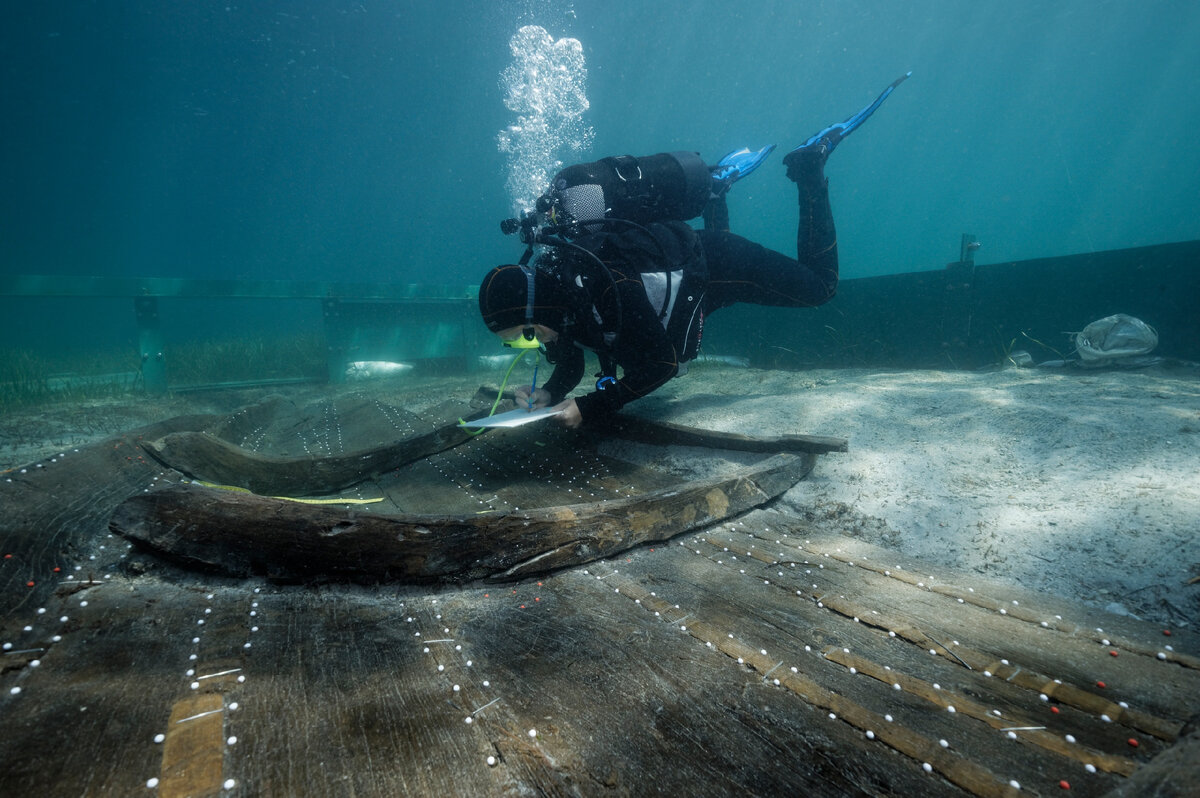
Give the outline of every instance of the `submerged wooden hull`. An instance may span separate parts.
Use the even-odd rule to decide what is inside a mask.
[[[110,530],[179,562],[233,576],[267,575],[287,579],[329,578],[365,582],[391,581],[428,582],[439,580],[513,579],[589,562],[649,541],[662,541],[689,530],[705,527],[746,511],[778,496],[812,471],[816,454],[781,454],[730,477],[705,480],[629,498],[522,512],[447,516],[391,516],[307,504],[189,484],[178,485],[131,497],[113,513]]]
[[[776,494],[811,466],[805,455],[777,457],[676,488],[618,466],[586,473],[596,458],[579,456],[573,439],[531,438],[525,457],[499,434],[432,456],[428,464],[376,476],[354,489],[355,496],[382,500],[352,512],[182,484],[179,470],[164,470],[137,447],[179,431],[206,432],[233,443],[260,428],[265,419],[241,412],[236,419],[175,419],[22,469],[0,482],[0,629],[1,795],[326,796],[455,795],[762,795],[847,796],[1191,795],[1200,784],[1200,735],[1188,718],[1200,708],[1200,647],[1190,630],[1161,628],[914,560],[796,517],[803,489],[788,495],[788,513],[737,509]],[[213,544],[174,555],[196,567],[182,572],[108,534],[108,520],[162,546]],[[336,407],[345,444],[331,453],[367,451],[391,424],[351,437],[349,404]],[[271,464],[296,446],[284,435],[235,455]],[[355,571],[393,580],[393,568],[435,585],[346,585]],[[411,507],[438,507],[457,493],[466,508],[440,525]],[[216,576],[212,569],[319,580],[318,586]],[[695,529],[669,545],[622,546],[689,525]],[[474,572],[503,579],[552,567],[553,573],[509,582],[460,582]],[[573,568],[562,565],[590,550],[611,555]],[[559,469],[535,472],[556,445]],[[575,530],[560,544],[548,545],[554,530]]]

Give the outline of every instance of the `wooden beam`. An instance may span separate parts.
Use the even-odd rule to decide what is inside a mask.
[[[428,433],[377,447],[329,457],[290,457],[265,454],[242,448],[206,432],[182,432],[144,443],[143,447],[155,460],[192,478],[245,488],[256,493],[292,495],[318,495],[331,493],[362,482],[379,473],[402,466],[470,440],[472,434],[456,424],[441,426]]]
[[[239,576],[264,573],[273,577],[291,579],[329,578],[368,582],[387,581],[426,582],[441,580],[462,581],[481,578],[513,579],[595,560],[649,541],[665,540],[685,531],[711,525],[777,497],[812,471],[816,455],[780,454],[728,477],[707,479],[634,497],[522,512],[489,512],[472,516],[376,515],[192,485],[177,485],[131,497],[116,510],[109,526],[113,531],[165,555],[193,566]]]
[[[630,416],[620,416],[614,423],[604,429],[603,433],[629,440],[664,445],[679,445],[756,452],[806,452],[817,454],[848,451],[848,442],[846,438],[836,437],[792,434],[773,437],[754,437],[738,433],[720,432],[695,428],[664,421],[656,421]]]
[[[183,432],[142,444],[144,449],[159,462],[194,479],[245,488],[255,493],[274,495],[324,495],[360,483],[377,474],[400,467],[469,441],[475,434],[453,423],[426,434],[332,457],[289,457],[265,454],[242,448],[209,432]],[[622,417],[611,425],[589,432],[594,437],[614,437],[662,445],[679,445],[764,453],[797,452],[814,454],[849,451],[845,438],[799,435],[757,438],[746,435],[705,430],[668,422]],[[469,416],[472,421],[485,415],[481,412]]]

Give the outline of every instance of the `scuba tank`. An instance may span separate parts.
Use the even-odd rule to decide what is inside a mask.
[[[665,221],[685,221],[700,216],[713,194],[713,175],[697,152],[673,152],[640,157],[624,155],[566,167],[555,176],[549,191],[538,200],[538,211],[548,215],[553,222],[562,223],[569,219],[581,224],[602,219],[619,219],[643,225]]]
[[[549,248],[531,268],[553,272],[567,285],[581,287],[588,281],[607,283],[614,289],[609,295],[614,304],[597,323],[601,325],[603,339],[610,350],[615,344],[623,313],[613,275],[597,253],[621,251],[622,257],[647,283],[648,295],[663,326],[686,341],[680,354],[685,361],[694,357],[699,347],[702,319],[699,309],[708,272],[686,221],[701,215],[714,195],[714,175],[698,153],[681,151],[638,157],[622,155],[569,166],[557,173],[549,190],[538,199],[534,210],[501,222],[502,233],[519,233],[527,248],[520,265],[529,264],[535,245]],[[685,281],[691,289],[677,304],[676,298]]]

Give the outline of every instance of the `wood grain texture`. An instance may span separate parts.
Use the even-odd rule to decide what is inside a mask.
[[[171,434],[157,440],[143,443],[143,447],[155,460],[190,477],[245,488],[253,492],[271,495],[317,495],[334,492],[362,482],[375,474],[400,467],[469,440],[472,435],[455,423],[387,445],[326,457],[291,457],[260,453],[245,449],[207,432],[187,432]]]
[[[512,579],[591,561],[648,541],[657,541],[740,514],[781,494],[811,471],[816,455],[777,455],[730,477],[717,477],[629,498],[514,513],[485,513],[472,516],[382,516],[330,507],[322,507],[193,485],[175,485],[131,497],[115,511],[109,527],[116,533],[190,566],[237,576],[260,574],[292,579],[333,578],[367,582],[400,581],[470,580],[486,577]]]
[[[231,576],[177,566],[111,536],[105,525],[113,507],[176,508],[171,524],[211,523],[215,539],[227,497],[229,530],[246,528],[245,499],[272,535],[311,531],[318,554],[389,574],[375,548],[341,544],[367,517],[394,536],[399,528],[368,508],[345,512],[177,484],[180,476],[139,455],[137,432],[74,454],[1,484],[0,536],[17,556],[1,564],[0,663],[0,795],[216,794],[234,796],[754,795],[869,796],[1059,795],[1066,780],[1072,795],[1191,795],[1200,791],[1194,715],[1200,707],[1200,644],[1186,629],[1164,630],[974,575],[932,566],[768,509],[740,510],[793,483],[803,455],[780,455],[674,493],[681,479],[618,466],[578,447],[578,438],[540,433],[485,436],[354,486],[356,495],[383,496],[389,515],[418,516],[403,508],[457,506],[463,531],[504,518],[513,549],[454,539],[469,549],[431,567],[450,574],[474,556],[499,575],[538,556],[523,522],[540,519],[539,531],[574,522],[637,543],[588,562],[502,582],[439,577],[432,585],[320,579],[292,585],[263,579],[250,549],[224,554],[253,575]],[[190,419],[150,433],[204,429],[247,450],[290,456],[305,446],[314,457],[364,450],[383,419],[395,423],[393,439],[422,434],[438,424],[399,416],[392,407],[356,401],[265,405],[222,419]],[[665,541],[652,537],[680,522],[690,507],[692,530]]]

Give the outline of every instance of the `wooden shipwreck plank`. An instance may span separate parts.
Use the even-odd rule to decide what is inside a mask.
[[[1019,691],[849,617],[796,592],[786,570],[752,556],[777,529],[768,513],[747,519],[762,540],[746,550],[707,546],[698,534],[534,580],[444,590],[267,586],[253,581],[216,584],[150,575],[100,585],[40,667],[23,670],[23,694],[4,697],[11,734],[0,740],[0,789],[15,794],[136,793],[155,777],[160,792],[180,787],[185,762],[214,763],[219,750],[223,793],[298,796],[428,794],[479,796],[499,794],[591,795],[602,794],[1006,795],[1059,793],[1058,780],[1070,780],[1073,795],[1097,795],[1123,784],[1122,767],[1086,772],[1083,764],[1144,761],[1146,748],[1106,754],[1102,721],[1030,730]],[[1081,754],[1037,744],[1035,734],[1068,730]],[[1003,710],[1002,726],[968,710],[967,701]],[[171,741],[171,722],[204,723]],[[188,777],[212,786],[218,771],[201,769]],[[1186,785],[1186,761],[1163,780]],[[172,749],[193,734],[199,738],[181,752]],[[61,598],[78,606],[88,591]],[[960,705],[950,714],[936,694]],[[196,701],[211,709],[184,713]]]
[[[780,454],[729,477],[704,480],[635,497],[524,512],[479,514],[474,516],[380,516],[189,485],[174,485],[131,497],[114,514],[109,528],[125,537],[191,566],[233,575],[265,574],[288,579],[333,578],[372,582],[384,580],[413,581],[466,580],[484,577],[511,579],[586,562],[649,541],[662,540],[743,512],[781,494],[810,472],[817,455]]]
[[[326,456],[292,456],[256,451],[238,445],[224,436],[245,436],[249,418],[259,421],[281,406],[279,401],[256,406],[236,415],[213,431],[185,431],[142,443],[143,447],[155,460],[194,479],[240,487],[262,495],[324,495],[355,485],[383,472],[396,469],[469,441],[479,433],[451,423],[389,443]],[[692,446],[764,453],[797,452],[816,454],[847,451],[847,441],[842,438],[794,435],[765,438],[697,429],[671,423],[624,417],[601,433],[590,433],[588,437],[620,437],[645,443]],[[467,419],[482,417],[484,413],[477,411]]]
[[[148,579],[115,579],[88,586],[66,587],[48,600],[46,614],[29,613],[46,629],[34,662],[22,657],[3,656],[5,687],[2,701],[6,732],[0,736],[0,795],[139,795],[151,784],[163,787],[162,795],[217,794],[196,789],[199,784],[221,788],[221,757],[211,755],[213,744],[223,749],[226,741],[209,716],[197,719],[209,729],[196,738],[187,719],[197,716],[196,706],[220,706],[220,679],[207,678],[211,650],[239,648],[245,637],[244,612],[222,612],[221,605],[229,590],[203,591]],[[233,645],[234,630],[241,628],[243,637]]]
[[[492,510],[513,511],[630,497],[680,484],[680,476],[637,465],[580,445],[575,435],[546,425],[540,429],[495,430],[468,443],[379,476],[355,490],[377,489],[388,501],[371,507],[371,511],[385,514],[466,515]]]
[[[260,596],[253,649],[247,657],[247,679],[238,694],[240,708],[230,719],[230,731],[238,736],[238,748],[231,750],[231,773],[254,795],[318,796],[339,794],[488,796],[516,790],[507,767],[489,767],[485,758],[498,753],[479,724],[500,722],[505,709],[495,703],[482,712],[472,712],[490,699],[480,699],[482,688],[469,667],[464,666],[461,645],[440,615],[437,596],[399,596],[340,587],[332,589],[273,589]],[[513,735],[521,723],[508,719]]]
[[[102,552],[109,517],[114,508],[131,494],[149,487],[162,472],[160,467],[141,450],[140,443],[177,431],[200,429],[221,417],[208,415],[183,416],[138,428],[84,447],[64,448],[59,455],[8,472],[0,482],[0,550],[5,556],[0,569],[0,618],[23,606],[45,606],[60,580],[80,567],[79,577],[100,573],[117,558],[111,549]]]
[[[536,582],[522,582],[502,591],[473,589],[439,597],[442,615],[480,679],[487,679],[500,703],[523,724],[524,740],[496,734],[505,764],[512,761],[511,750],[533,749],[525,756],[553,762],[561,780],[576,786],[576,794],[662,795],[961,795],[941,779],[931,779],[887,748],[877,748],[871,761],[855,755],[863,736],[854,728],[827,720],[825,713],[799,701],[752,670],[689,636],[680,626],[690,624],[684,613],[668,604],[658,616],[645,600],[640,604],[615,588],[626,567],[622,556],[620,573],[611,577],[611,565],[559,572]],[[650,554],[658,567],[670,562],[689,568],[690,556],[669,544]]]
[[[768,510],[745,510],[786,489],[811,468],[816,454],[779,455],[718,479],[672,488],[599,463],[572,436],[492,434],[433,456],[416,471],[390,472],[359,489],[407,501],[400,484],[468,507],[455,519],[380,515],[369,505],[351,512],[183,485],[154,487],[175,477],[138,458],[136,436],[116,439],[67,470],[57,461],[6,485],[19,524],[0,528],[22,558],[5,561],[0,660],[0,794],[239,795],[696,795],[1058,795],[1078,795],[1195,794],[1200,786],[1193,715],[1200,707],[1200,662],[1194,635],[1160,629],[919,562]],[[235,578],[176,568],[105,534],[103,517],[125,495],[113,528],[141,528],[146,541],[199,540],[176,553],[185,565],[232,569]],[[283,417],[265,405],[206,428],[238,441]],[[345,424],[377,421],[377,408],[355,399],[333,407]],[[322,449],[363,451],[369,433],[348,431]],[[544,510],[511,509],[565,493],[582,503]],[[395,568],[437,585],[344,583],[393,578]],[[244,575],[258,572],[314,582],[282,586]],[[86,572],[55,573],[65,553]],[[409,560],[397,553],[406,543],[423,553]],[[28,589],[25,559],[39,564]],[[511,508],[475,515],[475,505]]]
[[[334,492],[362,482],[376,474],[400,467],[469,440],[472,434],[456,424],[448,424],[429,432],[386,445],[327,457],[291,457],[260,453],[243,448],[206,432],[188,432],[169,435],[158,440],[145,442],[142,446],[155,460],[190,477],[245,488],[256,493],[272,495],[319,495]]]
[[[0,702],[12,734],[0,738],[0,792],[7,794],[135,794],[155,777],[161,793],[190,758],[211,765],[220,750],[222,794],[298,796],[429,794],[480,796],[500,794],[587,795],[980,795],[1061,794],[1060,779],[1070,782],[1072,795],[1098,795],[1138,781],[1150,756],[1168,745],[1037,692],[924,649],[922,637],[888,634],[893,610],[907,608],[901,629],[928,629],[938,607],[967,618],[957,645],[1054,675],[1054,657],[1069,662],[1096,644],[1082,637],[1035,660],[1032,646],[1018,658],[1001,646],[1004,635],[1067,636],[919,586],[862,568],[860,556],[893,570],[900,555],[864,547],[843,561],[839,536],[800,538],[778,513],[754,512],[661,545],[654,543],[535,579],[445,588],[276,585],[174,573],[115,580],[59,598],[48,611],[71,616],[59,641],[36,668],[9,654]],[[1112,686],[1134,708],[1155,707],[1155,691],[1174,691],[1179,707],[1164,719],[1176,721],[1196,705],[1195,673],[1178,663],[1130,657],[1130,671],[1147,670],[1152,677]],[[170,730],[171,717],[206,724],[185,749],[153,740]],[[976,583],[979,597],[1044,609],[1026,594],[998,594]],[[1185,759],[1156,784],[1193,785]],[[1154,631],[1129,622],[1116,631],[1135,641]],[[1063,619],[1084,627],[1085,614],[1062,607]],[[206,701],[215,715],[182,711],[195,701]],[[857,622],[839,600],[862,603]],[[212,767],[189,776],[215,783]],[[1191,649],[1187,636],[1176,635],[1182,657]]]
[[[721,432],[684,426],[670,422],[644,419],[633,416],[621,416],[605,429],[604,434],[644,443],[667,445],[700,446],[708,448],[770,453],[781,452],[806,452],[816,454],[849,451],[847,439],[839,437],[792,434],[772,437],[755,437],[737,433]]]
[[[1043,693],[1060,705],[1069,705],[1126,724],[1163,739],[1174,737],[1180,723],[1162,725],[1152,714],[1170,714],[1200,690],[1200,659],[1173,649],[1164,637],[1156,644],[1126,629],[1120,618],[1094,619],[1078,607],[1038,596],[1033,602],[1027,593],[907,560],[898,553],[880,550],[855,540],[830,535],[801,522],[774,516],[775,537],[782,531],[792,539],[782,550],[769,546],[771,536],[751,529],[721,530],[705,536],[714,546],[731,544],[754,549],[754,558],[764,562],[793,558],[784,564],[811,562],[808,568],[819,568],[819,587],[800,586],[808,597],[843,615],[890,632],[963,667],[990,673],[1003,681]],[[1194,681],[1161,679],[1161,672],[1172,672],[1181,666]],[[1121,706],[1125,689],[1140,695],[1136,706]],[[1046,670],[1020,668],[1005,660],[1039,662]]]
[[[703,534],[686,536],[666,554],[640,549],[615,560],[589,565],[587,570],[614,595],[624,596],[695,639],[697,643],[720,651],[831,714],[829,719],[851,724],[919,763],[929,763],[935,771],[974,795],[1005,794],[1012,780],[1038,795],[1058,790],[1058,781],[1069,781],[1076,794],[1100,794],[1114,787],[1175,740],[1160,741],[1131,727],[1127,716],[1102,717],[1102,712],[1078,709],[1005,678],[1021,667],[1055,673],[1056,657],[1071,658],[1069,652],[1054,651],[1041,658],[1005,659],[1003,645],[995,656],[996,666],[1011,665],[1009,672],[973,670],[869,620],[870,604],[861,618],[849,616],[820,597],[851,598],[830,587],[828,559],[819,555],[793,566],[788,555],[795,547],[778,515],[756,512],[736,523],[737,528],[758,526],[754,538],[728,535],[730,523]],[[1200,702],[1200,674],[1162,660],[1143,658],[1132,665],[1145,676],[1119,685],[1121,701],[1131,707],[1153,706],[1156,693],[1166,688],[1180,696],[1177,706],[1159,712],[1161,728],[1176,730]],[[930,619],[924,607],[912,607],[906,620],[910,626],[925,626]],[[1178,784],[1194,790],[1200,767],[1178,772]],[[1127,631],[1134,637],[1158,632],[1140,625]],[[915,596],[924,589],[903,584],[897,586]],[[1020,593],[1021,605],[1036,606],[1034,598]],[[962,639],[947,643],[972,645],[969,629]],[[986,778],[962,759],[991,773]],[[692,555],[689,562],[679,560],[679,551]],[[962,607],[953,599],[943,599],[949,606]],[[1008,636],[1021,633],[1010,626]],[[845,751],[847,761],[858,755]]]

